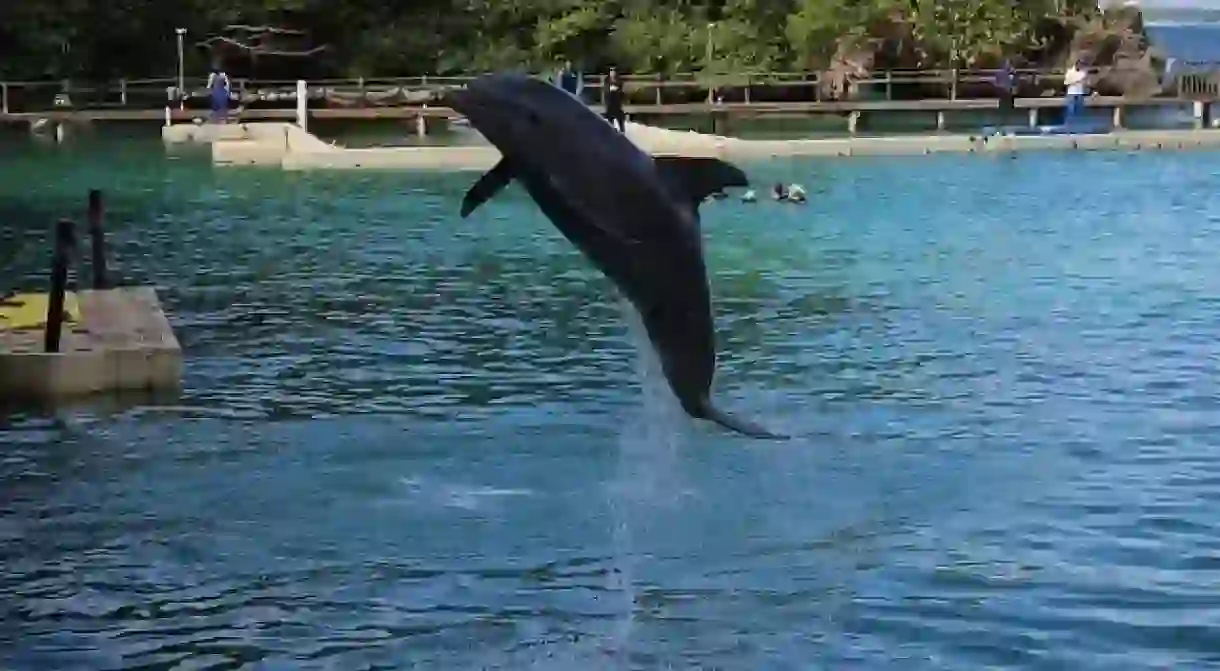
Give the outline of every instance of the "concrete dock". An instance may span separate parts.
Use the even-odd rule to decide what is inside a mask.
[[[889,155],[918,155],[944,152],[975,153],[1044,150],[1175,150],[1220,146],[1220,129],[1152,130],[1117,130],[1107,133],[1028,135],[939,134],[874,137],[859,136],[823,139],[755,140],[671,130],[629,122],[626,135],[643,150],[654,155],[714,156],[730,160],[745,161],[781,157],[837,157]],[[485,142],[460,146],[393,147],[349,149],[326,143],[291,123],[253,123],[214,127],[177,125],[166,127],[164,134],[169,142],[187,141],[210,142],[214,164],[223,166],[268,165],[290,170],[338,170],[361,169],[412,170],[487,170],[500,159],[499,151]]]
[[[44,321],[13,326],[0,322],[0,398],[11,400],[50,400],[106,392],[167,389],[176,390],[181,382],[183,364],[181,348],[160,305],[155,290],[148,287],[124,287],[114,289],[80,291],[73,296],[77,314],[64,323],[58,352],[48,353],[43,350]]]

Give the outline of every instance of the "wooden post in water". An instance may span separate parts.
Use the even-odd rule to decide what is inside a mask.
[[[0,112],[7,114],[9,113],[9,88],[7,83],[0,82]]]
[[[59,352],[61,337],[69,260],[75,245],[73,221],[66,219],[61,219],[56,223],[50,291],[44,336],[44,351],[48,353]]]
[[[103,290],[109,288],[107,282],[107,270],[104,235],[102,193],[97,189],[90,189],[88,196],[87,224],[91,240],[93,285],[94,290]]]

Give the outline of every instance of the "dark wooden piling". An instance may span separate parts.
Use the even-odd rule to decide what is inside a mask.
[[[44,352],[55,353],[59,351],[63,324],[65,296],[69,263],[75,247],[74,225],[71,220],[62,219],[56,223],[50,291],[44,338]]]
[[[103,221],[103,213],[102,192],[97,189],[90,189],[88,196],[88,228],[91,239],[92,249],[92,264],[93,288],[97,290],[108,289],[106,256]]]

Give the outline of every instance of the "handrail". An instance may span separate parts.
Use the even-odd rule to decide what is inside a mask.
[[[732,73],[696,72],[623,74],[620,79],[628,83],[672,85],[677,84],[702,84],[710,80],[722,80],[734,82],[780,80],[807,81],[821,76],[817,71],[743,71]],[[849,77],[852,81],[881,83],[909,79],[931,82],[949,82],[955,76],[960,80],[965,78],[994,77],[998,69],[894,69],[874,72],[864,77]],[[453,83],[468,83],[481,75],[475,74],[458,75],[428,75],[361,77],[313,79],[309,83],[323,86],[352,85],[376,83],[414,83],[423,86],[436,86]],[[50,79],[0,82],[14,87],[63,86],[67,81],[73,90],[114,86],[124,83],[128,85],[177,84],[177,76],[138,78],[128,78],[92,84],[77,84],[65,79]],[[232,81],[267,86],[295,86],[296,80],[251,79],[234,77]],[[1064,69],[1052,68],[1048,69],[1014,69],[1018,77],[1032,75],[1042,77],[1063,75]],[[599,82],[605,76],[598,74],[582,74],[585,85]],[[189,76],[184,79],[195,81],[206,80],[206,76]],[[550,77],[553,73],[534,73],[540,76]]]
[[[899,69],[875,72],[865,76],[831,79],[818,72],[769,71],[729,73],[688,72],[669,74],[629,74],[621,76],[628,91],[634,95],[650,90],[657,105],[665,102],[663,92],[686,90],[688,98],[694,94],[711,99],[714,92],[732,92],[749,103],[782,89],[813,89],[809,97],[819,102],[829,83],[859,91],[868,88],[892,101],[897,87],[923,87],[922,96],[958,100],[961,88],[990,83],[998,71],[993,69],[927,70]],[[176,100],[177,77],[127,79],[91,85],[62,80],[0,82],[0,112],[12,112],[16,106],[29,111],[52,103],[46,90],[58,87],[56,107],[107,106],[152,108]],[[308,81],[310,97],[332,97],[346,101],[339,104],[376,104],[378,96],[399,95],[402,91],[425,98],[444,89],[463,86],[480,75],[460,75],[326,79]],[[232,88],[240,101],[295,100],[297,81],[232,78]],[[1019,81],[1045,87],[1062,86],[1063,69],[1014,69]],[[1180,96],[1185,89],[1195,96],[1218,96],[1214,86],[1193,80],[1184,82],[1179,78],[1174,93]],[[604,94],[604,75],[583,75],[583,88]],[[184,78],[188,95],[198,95],[206,80],[202,76]],[[409,103],[402,100],[395,104],[423,104],[422,98]],[[1219,77],[1220,68],[1206,76]],[[965,93],[979,96],[979,88]],[[550,72],[538,76],[550,78]],[[44,99],[35,105],[35,98]]]

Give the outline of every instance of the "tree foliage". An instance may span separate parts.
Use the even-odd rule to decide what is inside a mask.
[[[176,70],[176,27],[188,29],[188,68],[206,67],[207,54],[192,45],[230,24],[266,24],[307,30],[314,42],[332,45],[328,65],[336,76],[440,74],[510,68],[549,68],[569,58],[590,72],[615,64],[625,71],[731,73],[747,71],[824,69],[847,47],[873,48],[888,55],[889,67],[942,67],[983,65],[1004,56],[1044,57],[1048,47],[1045,27],[1093,11],[1096,4],[1079,0],[603,0],[414,0],[400,3],[372,0],[2,0],[0,8],[0,77],[9,79],[165,76]]]

